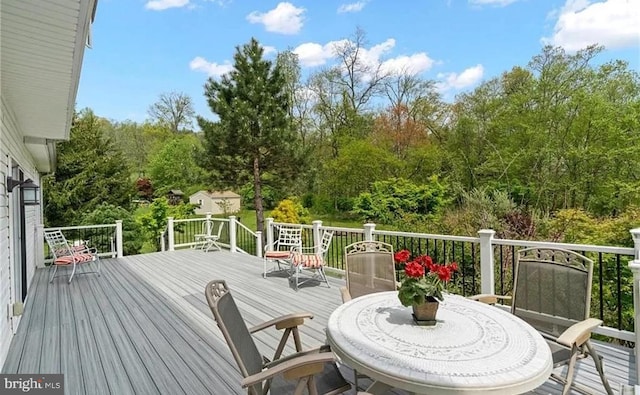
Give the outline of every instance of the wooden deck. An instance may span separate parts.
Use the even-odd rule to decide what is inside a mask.
[[[77,277],[68,285],[65,277],[58,277],[49,285],[46,270],[37,270],[20,328],[12,343],[2,373],[65,373],[65,394],[241,394],[240,374],[206,304],[203,292],[205,284],[212,279],[225,279],[229,285],[248,325],[254,325],[279,315],[299,311],[311,311],[316,316],[301,330],[304,347],[315,347],[325,342],[324,328],[331,312],[341,303],[339,289],[343,281],[331,278],[332,288],[316,284],[305,285],[297,292],[290,288],[286,278],[275,276],[262,279],[262,261],[254,257],[222,251],[205,253],[198,250],[183,250],[102,260],[103,268],[101,277],[91,274]],[[600,351],[604,354],[608,377],[616,390],[621,384],[635,384],[633,354],[629,349],[599,344]],[[603,392],[593,365],[587,361],[579,366],[577,380],[593,387],[596,393]],[[256,336],[259,349],[267,355],[273,354],[281,332],[271,330]],[[559,393],[559,385],[549,382],[535,392],[540,394]],[[352,373],[344,367],[345,375]]]

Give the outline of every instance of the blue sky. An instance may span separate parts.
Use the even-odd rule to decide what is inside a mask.
[[[598,63],[618,58],[628,61],[632,69],[640,70],[640,0],[634,0],[331,0],[293,0],[286,2],[263,0],[99,0],[96,18],[92,31],[93,48],[86,50],[77,101],[78,108],[90,107],[100,116],[119,121],[127,119],[140,122],[148,118],[147,109],[164,92],[182,92],[192,97],[196,113],[210,119],[214,118],[203,97],[203,86],[209,76],[215,78],[229,70],[236,47],[256,37],[272,58],[277,51],[291,49],[298,54],[305,75],[333,64],[332,49],[337,41],[352,38],[358,26],[366,32],[367,42],[365,54],[367,61],[382,63],[389,71],[401,69],[435,81],[444,97],[450,99],[517,65],[524,66],[546,43],[562,47],[571,52],[596,42],[605,46],[605,51],[598,59]]]

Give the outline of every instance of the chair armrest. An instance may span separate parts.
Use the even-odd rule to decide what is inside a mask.
[[[275,325],[276,329],[280,330],[283,329],[296,327],[303,324],[305,318],[313,319],[313,314],[309,313],[297,313],[285,315],[268,321],[261,324],[255,326],[249,329],[249,333],[254,333],[267,328]]]
[[[468,299],[479,301],[486,304],[496,304],[498,300],[512,300],[511,296],[500,295],[488,294],[476,294],[478,295],[473,295],[468,297]]]
[[[342,300],[342,302],[345,303],[351,300],[352,298],[347,287],[343,287],[340,289]]]
[[[281,374],[282,374],[288,379],[294,379],[311,375],[318,373],[322,371],[325,363],[335,361],[335,355],[331,352],[322,352],[318,353],[307,354],[282,361],[278,363],[271,364],[270,367],[258,373],[249,376],[242,379],[241,384],[244,388],[257,384]]]
[[[590,318],[579,322],[566,329],[556,340],[557,343],[570,347],[574,345],[580,346],[590,339],[592,330],[598,326],[602,325],[603,321],[595,318]]]

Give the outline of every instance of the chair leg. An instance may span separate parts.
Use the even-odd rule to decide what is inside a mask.
[[[320,274],[322,279],[327,285],[330,289],[330,285],[328,281],[328,280],[324,271],[324,267],[322,266],[321,265],[318,269],[318,271]]]
[[[52,272],[50,276],[49,282],[50,284],[53,280],[57,271],[58,267],[58,265],[52,264],[52,268],[51,266],[50,271]]]
[[[573,380],[574,376],[574,370],[577,359],[578,353],[578,349],[574,346],[572,350],[572,354],[567,370],[566,380],[564,385],[562,394],[565,395],[569,394]]]
[[[76,269],[77,266],[75,262],[74,261],[73,266],[72,272],[68,281],[68,283],[72,283],[71,282],[75,273]]]
[[[593,347],[589,340],[584,344],[588,350],[588,352],[591,356],[594,361],[594,363],[599,374],[603,385],[608,395],[614,394],[607,379],[604,373],[604,369],[602,360]]]

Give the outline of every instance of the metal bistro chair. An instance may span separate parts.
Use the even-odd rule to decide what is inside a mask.
[[[205,237],[212,235],[213,231],[214,222],[209,217],[203,221],[202,226],[202,232],[194,235],[195,247],[200,249],[204,249],[206,242]]]
[[[204,243],[202,249],[206,252],[215,247],[219,252],[221,249],[220,245],[218,244],[218,240],[221,238],[222,232],[225,222],[219,221],[218,226],[217,233],[213,234],[205,235],[204,238]]]
[[[346,277],[346,286],[341,289],[343,303],[353,298],[372,293],[397,290],[397,285],[395,275],[395,264],[394,260],[393,245],[377,241],[361,241],[349,245],[345,247]]]
[[[302,227],[294,225],[277,225],[278,233],[278,238],[271,244],[265,245],[263,256],[263,267],[264,265],[263,277],[266,278],[268,273],[276,271],[282,271],[281,265],[284,264],[290,267],[290,263],[292,256],[292,250],[302,246]],[[268,269],[268,263],[273,263],[272,269]]]
[[[600,319],[589,318],[593,267],[593,260],[572,251],[555,248],[528,248],[518,251],[516,263],[514,285],[511,306],[511,312],[537,329],[545,338],[551,349],[554,363],[554,368],[567,365],[566,376],[552,373],[551,378],[563,385],[563,394],[568,394],[572,388],[584,393],[590,393],[589,389],[573,381],[577,359],[585,358],[591,356],[607,394],[613,393],[604,372],[602,359],[590,342],[591,331],[602,324]],[[482,294],[471,298],[488,303],[495,303],[499,299],[509,299],[509,296],[490,295]]]
[[[306,388],[311,395],[323,394],[328,395],[339,394],[351,389],[350,385],[341,374],[335,362],[335,356],[327,346],[302,352],[297,327],[302,324],[305,318],[313,318],[309,313],[294,314],[278,318],[249,329],[244,321],[228,287],[224,280],[215,280],[208,283],[205,289],[205,295],[209,306],[239,368],[243,378],[241,382],[242,388],[246,388],[249,395],[274,395],[287,394],[302,395]],[[286,329],[275,355],[271,362],[259,353],[252,335],[256,332],[273,326],[277,329]],[[292,330],[297,352],[282,358],[279,358],[287,338]]]
[[[44,235],[53,258],[50,268],[51,272],[49,282],[52,282],[56,275],[59,266],[71,267],[72,269],[68,282],[71,282],[77,270],[77,266],[84,264],[90,264],[95,262],[97,267],[92,271],[85,271],[77,274],[83,274],[96,273],[100,276],[100,261],[96,249],[89,247],[85,244],[77,245],[70,245],[63,234],[61,230],[55,230],[51,231],[45,231]]]
[[[291,273],[288,279],[294,283],[294,287],[297,292],[300,285],[315,279],[325,283],[330,288],[324,269],[327,255],[333,236],[334,232],[325,230],[320,241],[319,245],[312,247],[296,247],[293,251],[293,255],[291,261]],[[310,272],[311,276],[304,278],[301,282],[300,277],[301,272]]]
[[[341,287],[341,294],[343,303],[360,296],[378,292],[393,291],[397,289],[393,246],[384,242],[374,241],[361,241],[349,245],[345,247],[345,257],[346,287]],[[368,377],[365,375],[359,374],[354,368],[354,387],[358,389],[358,379]]]

